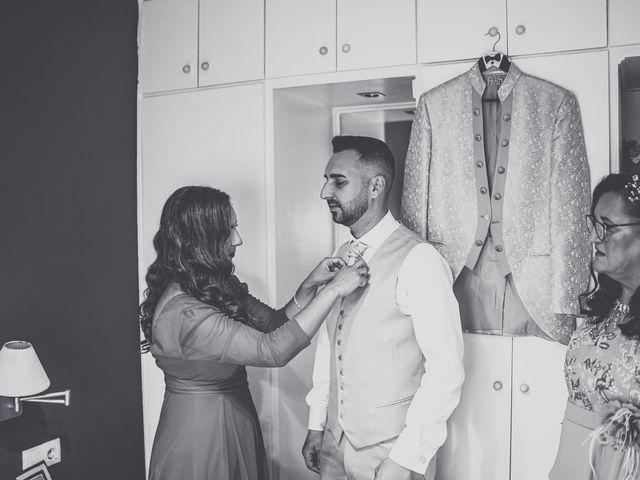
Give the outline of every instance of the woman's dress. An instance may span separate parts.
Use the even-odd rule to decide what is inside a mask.
[[[639,458],[634,458],[640,451],[640,368],[640,341],[636,338],[629,338],[623,335],[617,324],[625,321],[625,314],[615,309],[599,324],[588,321],[571,337],[565,361],[565,374],[569,392],[567,409],[563,423],[559,451],[549,478],[553,480],[621,480],[640,479]]]
[[[153,320],[151,352],[164,373],[166,386],[163,404],[152,450],[149,473],[149,480],[269,480],[264,444],[256,411],[248,387],[245,365],[267,367],[282,366],[309,344],[309,339],[295,320],[289,321],[282,310],[275,311],[248,294],[240,300],[257,330],[232,319],[217,309],[181,292],[177,285],[171,285],[159,301]]]

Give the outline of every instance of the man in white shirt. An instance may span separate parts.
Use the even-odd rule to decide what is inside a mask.
[[[394,174],[394,158],[384,142],[368,137],[339,136],[333,139],[333,155],[327,164],[321,197],[326,200],[334,221],[350,228],[353,239],[335,252],[349,262],[352,257],[362,256],[370,268],[370,283],[336,304],[319,333],[313,376],[313,387],[306,399],[310,407],[309,430],[302,452],[308,468],[319,473],[321,480],[384,480],[433,479],[435,471],[435,454],[446,438],[446,421],[457,405],[464,376],[462,356],[463,346],[458,306],[452,291],[452,276],[448,265],[436,250],[394,219],[388,211],[388,200]]]

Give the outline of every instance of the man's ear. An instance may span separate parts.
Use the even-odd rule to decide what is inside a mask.
[[[384,194],[386,186],[386,181],[383,175],[375,175],[370,181],[370,194],[371,198],[376,198],[381,196]]]

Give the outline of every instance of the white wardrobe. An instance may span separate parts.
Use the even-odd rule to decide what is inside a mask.
[[[497,38],[484,35],[494,25],[502,32],[496,49],[509,54],[521,70],[562,85],[575,93],[580,104],[593,183],[617,166],[619,152],[617,66],[623,58],[640,55],[640,38],[625,14],[639,13],[636,0],[609,0],[599,0],[533,3],[522,0],[408,0],[397,2],[378,0],[240,0],[229,2],[211,19],[204,18],[214,0],[148,0],[141,3],[141,37],[139,191],[139,264],[141,292],[147,267],[153,259],[151,239],[156,230],[162,205],[172,190],[186,184],[209,184],[231,193],[244,242],[235,259],[238,275],[248,283],[252,292],[273,305],[282,305],[319,258],[330,253],[342,234],[335,228],[319,196],[325,163],[331,153],[330,137],[338,132],[363,133],[376,130],[375,120],[367,125],[353,123],[353,113],[367,112],[369,120],[378,114],[381,123],[389,120],[383,111],[403,112],[411,119],[409,106],[422,92],[468,69],[479,55],[490,50]],[[439,454],[440,480],[541,480],[553,460],[566,396],[562,369],[563,347],[543,340],[502,337],[489,345],[481,335],[465,335],[467,378],[462,402],[450,423],[449,441]],[[250,383],[260,417],[274,480],[294,480],[318,478],[304,467],[300,451],[306,431],[307,409],[303,399],[310,385],[314,349],[312,345],[282,369],[250,369]],[[143,386],[147,461],[153,440],[164,389],[162,375],[148,354],[143,357]],[[455,444],[460,440],[494,445],[498,460],[489,462],[472,449],[461,455]],[[374,99],[356,94],[376,91],[385,94]]]

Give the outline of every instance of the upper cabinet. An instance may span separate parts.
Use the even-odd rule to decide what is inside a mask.
[[[336,0],[266,0],[266,33],[265,37],[266,59],[266,77],[275,77],[314,73],[321,73],[334,71],[336,67]]]
[[[417,0],[418,50],[418,62],[423,63],[475,58],[489,51],[498,38],[485,35],[494,26],[502,36],[495,49],[513,55],[519,55],[603,47],[607,45],[607,27],[606,0],[539,0],[535,2],[528,0],[449,0],[444,3],[438,0]],[[634,3],[638,0],[622,0]]]
[[[271,77],[327,72],[338,70],[349,70],[382,67],[416,63],[415,0],[339,0],[266,0],[266,76]]]
[[[516,55],[602,47],[607,46],[607,11],[606,0],[538,0],[534,2],[527,0],[507,0],[509,55]]]
[[[479,57],[491,50],[498,37],[491,37],[487,35],[490,28],[495,27],[502,35],[500,42],[496,45],[496,49],[505,52],[507,47],[506,30],[506,19],[505,0],[448,0],[444,2],[437,0],[417,0],[418,48],[418,63],[427,63],[461,59],[467,59]]]
[[[609,0],[609,45],[616,46],[640,43],[640,29],[638,26],[638,20],[640,17],[640,1],[636,0]]]
[[[142,33],[141,46],[142,69],[141,80],[143,92],[155,92],[259,79],[263,77],[264,53],[264,10],[262,0],[149,0],[142,3]]]
[[[415,0],[338,0],[337,5],[337,39],[338,45],[337,66],[338,70],[348,70],[411,64],[416,62]]]
[[[142,3],[141,20],[141,86],[145,92],[197,87],[198,61],[198,0],[152,0]]]

